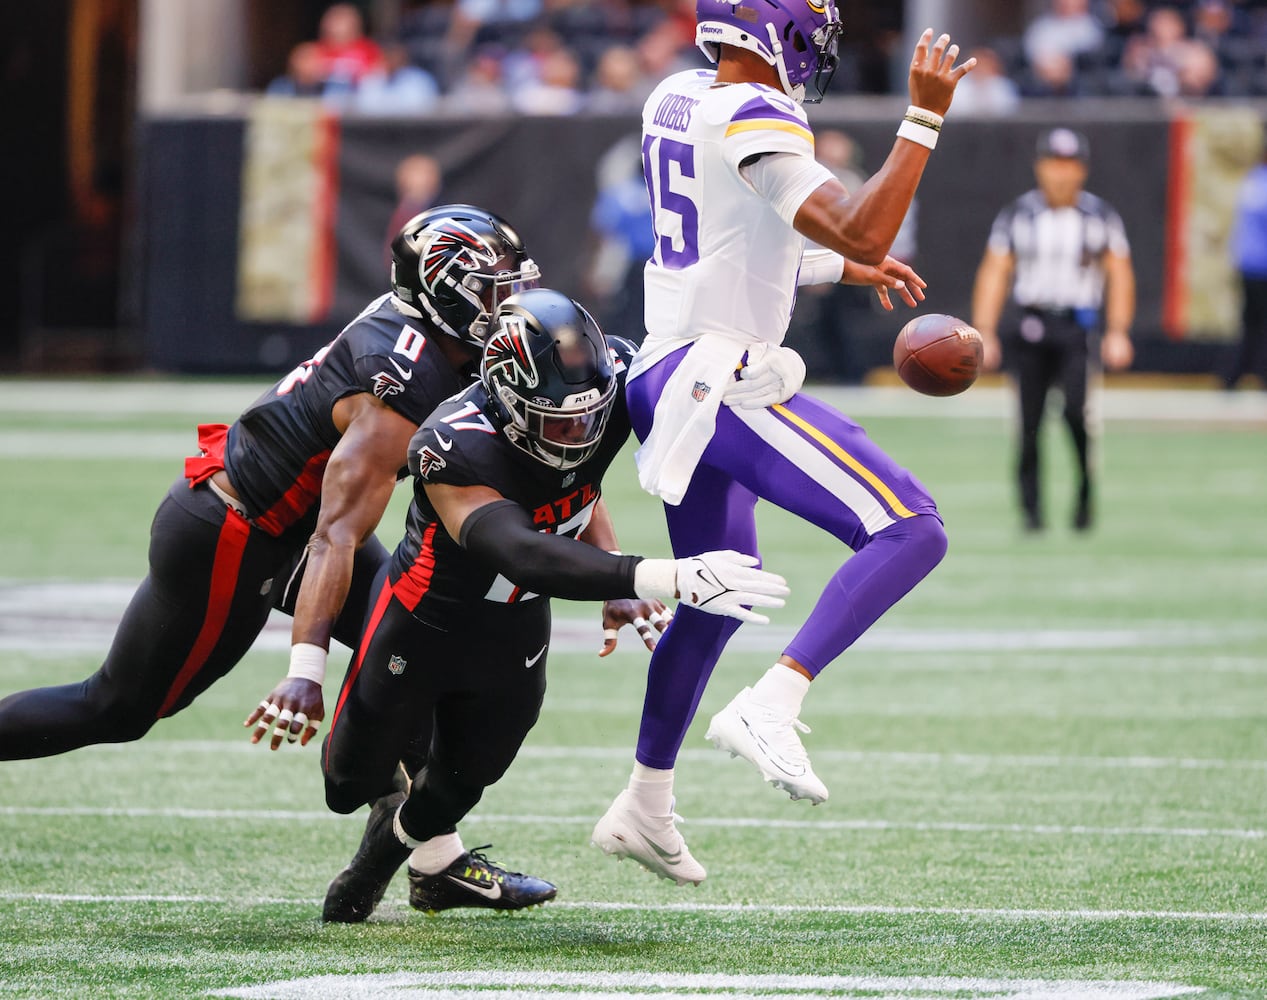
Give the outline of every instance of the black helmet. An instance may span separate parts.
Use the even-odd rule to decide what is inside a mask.
[[[391,284],[399,307],[409,315],[428,318],[441,331],[479,346],[486,336],[489,318],[503,299],[523,289],[535,287],[540,277],[538,266],[528,257],[520,238],[504,219],[471,205],[443,205],[427,210],[408,221],[392,242]]]
[[[590,314],[576,302],[556,290],[537,288],[514,295],[499,306],[485,344],[479,374],[487,390],[503,433],[513,445],[545,464],[562,471],[580,465],[597,451],[614,403],[618,384],[606,338]]]

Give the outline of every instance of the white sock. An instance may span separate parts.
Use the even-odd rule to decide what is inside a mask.
[[[466,852],[458,832],[439,835],[417,844],[409,858],[409,868],[423,874],[435,874],[444,870]]]
[[[803,700],[810,686],[810,680],[800,672],[777,662],[752,686],[752,697],[758,702],[769,707],[789,712],[794,718],[800,714]]]
[[[636,762],[628,784],[628,788],[635,802],[645,814],[657,816],[666,816],[672,813],[674,769],[663,770],[651,768]]]

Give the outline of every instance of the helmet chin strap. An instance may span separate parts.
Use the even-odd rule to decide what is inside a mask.
[[[774,57],[774,65],[779,76],[784,92],[799,104],[803,102],[805,94],[805,85],[792,85],[789,79],[784,61],[782,57],[783,47],[775,28],[772,24],[767,24],[766,27]]]

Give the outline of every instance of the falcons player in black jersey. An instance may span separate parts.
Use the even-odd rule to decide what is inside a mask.
[[[199,427],[200,456],[186,461],[185,475],[172,486],[152,522],[148,575],[132,598],[103,666],[83,683],[24,691],[0,701],[0,760],[53,755],[94,743],[131,741],[184,707],[243,658],[275,606],[294,614],[291,672],[246,720],[258,742],[275,723],[271,744],[310,740],[324,716],[321,686],[331,636],[355,646],[375,574],[388,553],[372,535],[406,462],[409,439],[437,403],[468,385],[474,376],[490,315],[502,298],[536,284],[539,276],[518,235],[503,220],[472,206],[450,204],[412,218],[393,241],[392,291],[371,303],[336,339],[269,389],[232,424]]]
[[[621,555],[601,490],[602,477],[631,431],[623,397],[625,371],[635,347],[623,339],[606,339],[586,310],[561,293],[540,287],[514,296],[501,305],[483,352],[480,381],[441,404],[409,442],[409,467],[415,479],[405,536],[382,571],[362,639],[344,681],[323,750],[327,805],[344,814],[372,802],[364,839],[352,862],[330,884],[323,912],[325,921],[358,922],[370,916],[399,865],[409,860],[410,905],[428,911],[468,906],[518,910],[554,898],[556,887],[538,878],[505,870],[478,851],[465,851],[455,826],[507,769],[535,721],[543,699],[551,620],[548,596],[603,601],[607,652],[620,625],[666,618],[663,601],[678,596],[705,611],[764,622],[749,606],[780,606],[787,591],[781,578],[754,568],[755,559],[732,552],[712,552],[678,561]],[[397,762],[404,762],[412,783],[400,790]],[[655,634],[641,624],[649,649]]]

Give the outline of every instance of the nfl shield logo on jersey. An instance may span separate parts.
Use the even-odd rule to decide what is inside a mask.
[[[388,668],[391,673],[398,676],[402,673],[408,663],[403,657],[393,654],[390,658]]]
[[[695,381],[692,391],[692,397],[697,402],[703,402],[710,392],[712,388],[703,381]]]

